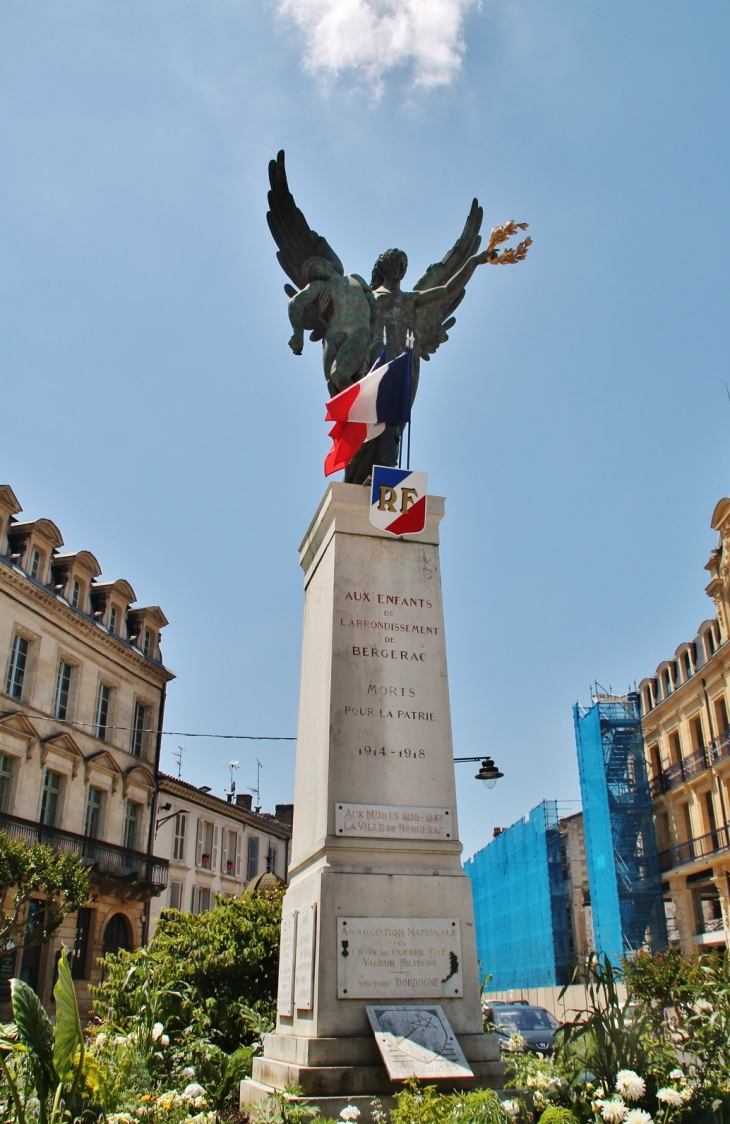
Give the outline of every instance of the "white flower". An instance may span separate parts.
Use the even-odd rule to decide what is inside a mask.
[[[644,1095],[646,1091],[646,1085],[644,1079],[631,1070],[622,1070],[618,1072],[616,1080],[616,1091],[628,1101],[636,1101],[641,1099]],[[634,1124],[641,1124],[638,1121]]]
[[[636,1108],[629,1111],[625,1119],[625,1124],[653,1124],[651,1115],[647,1112]]]
[[[102,1032],[96,1035],[95,1042],[97,1046],[102,1046],[106,1040],[106,1034]]]
[[[127,1040],[126,1036],[116,1035],[113,1040],[113,1044],[116,1046],[121,1046],[126,1044]]]
[[[191,1078],[195,1076],[195,1071],[192,1066],[188,1066],[181,1071],[181,1076],[188,1078]]]
[[[675,1107],[681,1107],[684,1103],[684,1099],[681,1093],[672,1088],[665,1087],[658,1090],[656,1095],[658,1100],[663,1103]]]
[[[694,1003],[693,1008],[696,1014],[700,1014],[712,1011],[712,1004],[704,999],[699,999]]]
[[[192,1102],[193,1107],[197,1109],[201,1109],[207,1107],[207,1102],[204,1096],[201,1095],[195,1098]]]
[[[510,1115],[515,1116],[519,1115],[519,1106],[518,1102],[511,1100],[502,1100],[502,1106]]]
[[[606,1100],[600,1101],[600,1109],[603,1120],[610,1124],[620,1124],[625,1120],[627,1113],[627,1109],[623,1100],[619,1097]]]
[[[348,1105],[342,1109],[339,1115],[343,1121],[354,1121],[358,1119],[361,1114],[359,1109],[353,1105]]]
[[[169,1046],[170,1040],[168,1035],[162,1034],[160,1037],[160,1044],[164,1047]]]
[[[684,1075],[682,1069],[676,1068],[671,1071],[669,1075],[670,1079],[677,1080],[682,1079]]]
[[[510,1036],[507,1042],[503,1044],[503,1048],[510,1052],[520,1052],[524,1050],[527,1041],[518,1032],[514,1032]]]
[[[152,1029],[151,1036],[153,1041],[157,1041],[163,1033],[164,1027],[162,1023],[156,1022]]]
[[[203,1088],[198,1083],[192,1083],[187,1085],[182,1094],[182,1097],[189,1100],[193,1100],[198,1097],[204,1096],[205,1092]]]

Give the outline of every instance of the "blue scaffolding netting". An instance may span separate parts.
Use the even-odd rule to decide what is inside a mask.
[[[477,948],[482,978],[489,973],[488,991],[559,985],[567,982],[570,969],[570,935],[566,885],[563,872],[557,802],[545,801],[532,810],[528,815],[504,831],[464,865],[471,882],[474,902]]]
[[[656,951],[667,946],[667,935],[649,783],[647,775],[637,694],[597,701],[589,709],[575,705],[574,714],[595,947],[598,954],[607,954],[615,964],[621,956],[633,956],[641,947]]]

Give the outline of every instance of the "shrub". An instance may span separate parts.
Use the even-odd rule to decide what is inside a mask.
[[[567,1108],[562,1106],[552,1105],[543,1111],[539,1119],[539,1124],[579,1124],[578,1120],[574,1113]]]
[[[147,949],[111,954],[101,960],[103,983],[91,989],[96,1013],[124,1029],[129,1021],[143,1018],[148,1031],[159,1021],[169,1034],[193,1025],[202,1036],[210,1036],[223,1051],[230,1054],[242,1045],[251,1045],[261,1031],[275,1017],[282,890],[274,890],[235,899],[219,898],[215,909],[197,915],[165,910]]]

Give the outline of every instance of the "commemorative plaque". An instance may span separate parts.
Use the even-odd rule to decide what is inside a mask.
[[[278,1014],[289,1017],[293,1015],[293,1001],[297,921],[298,913],[295,911],[284,916],[281,923],[281,933],[277,1006]]]
[[[433,840],[451,839],[453,815],[450,809],[425,807],[343,803],[335,804],[336,834],[348,837]]]
[[[463,995],[461,964],[460,926],[458,918],[440,918],[353,917],[337,919],[338,935],[338,998],[359,999],[381,996],[409,998],[458,997]]]

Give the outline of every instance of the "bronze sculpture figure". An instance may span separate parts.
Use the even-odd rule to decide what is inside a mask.
[[[447,337],[455,321],[453,313],[464,298],[467,284],[479,264],[511,264],[524,260],[532,240],[528,237],[513,248],[497,249],[527,224],[512,221],[493,229],[486,250],[479,252],[483,211],[475,198],[461,235],[442,260],[430,265],[408,293],[400,288],[409,263],[405,252],[393,248],[381,254],[374,265],[370,286],[359,274],[346,275],[341,261],[324,238],[311,229],[289,191],[283,150],[269,163],[268,224],[278,248],[277,258],[294,285],[284,285],[289,300],[289,318],[294,331],[288,343],[296,355],[302,354],[304,329],[310,330],[310,341],[322,341],[324,373],[331,396],[365,375],[382,351],[384,339],[387,359],[395,358],[406,346],[406,332],[414,332],[412,394],[415,399],[421,358],[427,362]],[[373,463],[396,464],[400,432],[392,432],[365,444],[346,470],[345,481],[362,484],[367,478]]]

